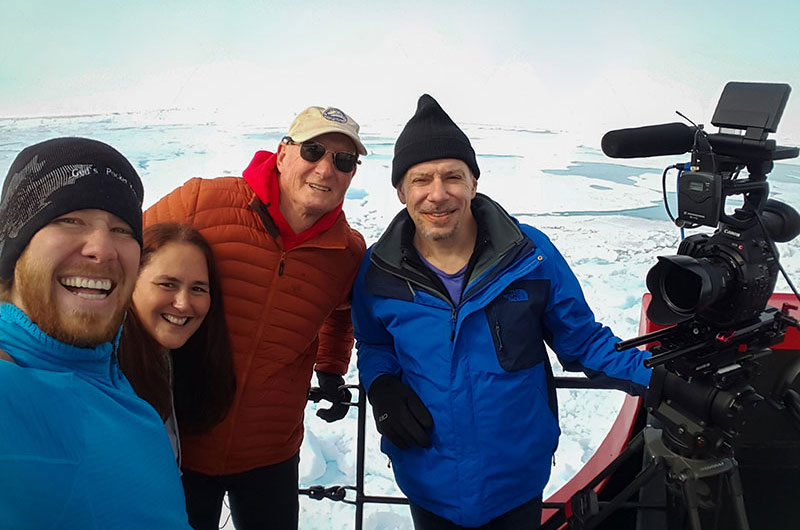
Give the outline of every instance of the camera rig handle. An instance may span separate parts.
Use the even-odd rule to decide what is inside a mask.
[[[735,325],[728,329],[722,330],[711,326],[697,318],[686,320],[671,327],[619,342],[614,348],[619,351],[644,344],[659,343],[651,349],[654,355],[643,362],[646,367],[651,368],[668,363],[670,369],[676,369],[674,361],[683,358],[693,356],[699,357],[699,364],[682,376],[690,377],[702,373],[707,373],[713,368],[720,368],[727,361],[733,362],[740,361],[749,352],[766,348],[782,341],[788,325],[800,329],[798,321],[789,315],[789,305],[782,308],[767,307],[756,319]]]

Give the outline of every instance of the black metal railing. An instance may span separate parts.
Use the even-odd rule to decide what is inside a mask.
[[[363,514],[365,504],[409,504],[408,498],[402,497],[367,495],[365,491],[366,419],[368,414],[366,395],[360,385],[351,385],[344,386],[357,392],[358,398],[356,402],[347,402],[347,406],[358,408],[357,426],[356,481],[355,486],[336,485],[327,487],[319,485],[299,489],[299,493],[318,500],[327,499],[348,504],[355,505],[355,530],[363,530]],[[556,388],[569,389],[609,389],[608,385],[583,377],[558,376],[554,378]],[[319,402],[322,398],[318,389],[312,388],[309,392],[309,401]],[[558,509],[563,507],[565,503],[549,502],[543,502],[543,508]],[[347,494],[353,491],[353,495]]]

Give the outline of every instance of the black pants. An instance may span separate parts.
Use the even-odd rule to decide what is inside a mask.
[[[540,527],[542,511],[542,497],[539,496],[477,528],[479,530],[534,530]],[[410,507],[415,530],[463,530],[477,527],[465,527],[457,525],[449,520],[434,514],[412,503]]]
[[[184,470],[182,477],[190,525],[196,530],[218,530],[224,493],[228,493],[232,519],[237,530],[297,530],[299,509],[298,492],[298,475],[299,453],[287,461],[235,474],[215,476]]]

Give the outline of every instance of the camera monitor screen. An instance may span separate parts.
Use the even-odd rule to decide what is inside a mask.
[[[724,88],[712,119],[712,124],[718,127],[745,130],[745,136],[759,140],[764,139],[767,133],[776,131],[791,90],[789,84],[764,83],[728,82]]]

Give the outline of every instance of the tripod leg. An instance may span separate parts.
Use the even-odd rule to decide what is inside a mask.
[[[565,505],[561,507],[546,521],[540,526],[540,530],[556,530],[562,528],[565,523],[569,523],[572,528],[580,528],[584,527],[584,521],[596,514],[577,514],[573,513],[572,506],[566,507],[569,505],[584,492],[593,492],[594,487],[598,485],[604,479],[610,475],[632,456],[642,449],[644,445],[644,430],[635,436],[624,450],[583,488],[577,492],[574,496],[566,501]],[[641,476],[647,469],[639,473],[634,481],[641,480]],[[647,467],[655,469],[654,463]],[[606,513],[603,518],[608,517]],[[649,480],[649,474],[647,478]]]
[[[699,509],[697,483],[696,479],[691,478],[687,478],[681,482],[681,488],[690,530],[701,530],[701,522],[699,514]]]
[[[737,466],[733,466],[725,475],[727,480],[731,495],[734,513],[740,530],[749,530],[749,523],[747,518],[745,506],[743,498],[743,491],[740,477]]]
[[[683,524],[692,530],[701,530],[702,526],[700,514],[700,507],[716,509],[717,518],[713,528],[719,528],[719,509],[727,509],[732,511],[733,521],[728,516],[725,527],[737,530],[750,530],[746,513],[741,482],[737,465],[732,459],[726,459],[720,462],[727,468],[721,473],[716,472],[697,475],[697,469],[685,469],[679,472],[676,478],[676,484],[680,489],[684,507],[686,520]],[[709,493],[709,486],[703,479],[713,478],[716,474],[718,478],[716,484],[719,494],[713,503],[702,502],[702,499],[706,499]],[[722,502],[727,498],[728,502]]]

